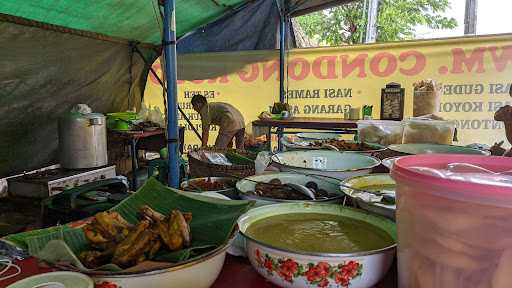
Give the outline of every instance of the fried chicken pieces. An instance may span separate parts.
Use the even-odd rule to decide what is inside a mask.
[[[83,252],[78,256],[86,267],[93,269],[108,263],[112,263],[124,268],[131,267],[143,261],[153,259],[158,251],[162,248],[174,251],[190,246],[191,237],[189,225],[192,219],[192,213],[183,213],[178,210],[173,210],[167,217],[147,206],[143,206],[138,212],[139,223],[135,226],[128,223],[121,215],[116,212],[108,211],[96,214],[94,220],[89,224],[84,227],[84,232],[93,250]]]

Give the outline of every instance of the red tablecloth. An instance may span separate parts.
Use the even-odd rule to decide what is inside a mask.
[[[240,287],[249,288],[271,288],[278,287],[273,284],[267,281],[254,270],[251,265],[246,258],[239,257],[235,257],[228,255],[224,266],[222,271],[212,288],[236,288]]]
[[[0,281],[0,288],[2,288],[22,279],[35,275],[43,273],[50,272],[51,270],[50,268],[39,265],[37,259],[33,258],[29,258],[22,261],[18,261],[16,264],[21,267],[21,273],[15,277]],[[6,276],[12,273],[16,272],[14,268],[11,268],[1,277]]]
[[[276,288],[278,287],[267,281],[254,270],[246,258],[228,256],[222,271],[212,288]],[[5,287],[17,281],[27,277],[51,271],[48,267],[40,266],[35,258],[30,258],[16,263],[21,267],[22,271],[21,274],[8,280],[0,281],[0,288]],[[393,268],[383,281],[374,288],[393,288],[397,287],[396,282],[396,268]]]

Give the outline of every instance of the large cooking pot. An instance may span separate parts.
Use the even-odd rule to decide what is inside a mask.
[[[92,113],[84,114],[76,112],[70,112],[59,119],[59,149],[60,163],[63,168],[74,169],[92,168],[104,166],[108,164],[107,149],[106,120],[104,115],[97,113]]]

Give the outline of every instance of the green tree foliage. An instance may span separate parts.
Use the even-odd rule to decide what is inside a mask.
[[[435,29],[451,29],[457,27],[457,23],[454,18],[446,17],[440,15],[449,8],[450,4],[449,0],[379,0],[377,38],[378,42],[409,40],[415,38],[415,27],[422,25]],[[299,17],[297,19],[308,37],[327,45],[334,46],[346,44],[357,44],[363,42],[366,31],[366,14],[364,8],[364,0],[358,1]]]

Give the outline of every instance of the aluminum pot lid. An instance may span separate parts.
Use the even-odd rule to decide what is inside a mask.
[[[62,116],[62,118],[84,119],[90,119],[105,118],[105,116],[103,114],[99,113],[90,113],[84,114],[76,112],[69,112]]]

